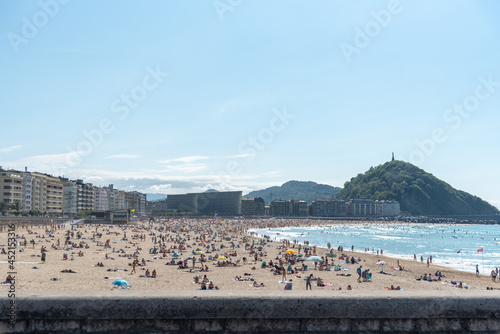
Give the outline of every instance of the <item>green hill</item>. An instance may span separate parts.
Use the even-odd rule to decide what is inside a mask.
[[[495,207],[477,197],[463,191],[457,190],[438,178],[411,164],[401,161],[391,161],[379,166],[370,168],[366,173],[357,175],[345,184],[339,195],[343,199],[363,198],[379,200],[395,200],[399,202],[402,211],[408,211],[415,215],[461,215],[494,214],[500,212]]]
[[[271,194],[272,192],[272,200],[278,200],[280,199],[285,200],[303,200],[310,203],[316,199],[323,198],[329,198],[334,197],[340,192],[340,188],[323,184],[319,184],[311,181],[289,181],[280,186],[276,186],[252,192],[242,197],[262,197],[268,205],[270,202]]]

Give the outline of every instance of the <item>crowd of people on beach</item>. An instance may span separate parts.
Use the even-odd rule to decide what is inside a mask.
[[[26,252],[40,260],[40,265],[55,264],[62,259],[66,264],[60,272],[78,274],[69,264],[98,256],[89,266],[112,272],[126,273],[131,277],[160,279],[159,283],[166,279],[165,270],[178,280],[186,273],[195,275],[192,283],[200,290],[219,290],[223,286],[240,287],[228,283],[226,275],[219,275],[225,272],[234,273],[232,282],[247,282],[248,288],[282,289],[291,290],[294,283],[296,289],[312,289],[314,284],[317,288],[339,290],[353,290],[353,284],[372,283],[376,273],[379,281],[383,274],[394,281],[397,275],[410,275],[409,270],[401,265],[399,260],[393,260],[393,274],[375,271],[376,261],[367,262],[367,256],[354,252],[354,246],[344,249],[343,245],[333,245],[329,242],[325,248],[296,240],[277,240],[267,236],[258,236],[246,232],[251,228],[273,228],[287,226],[305,226],[313,222],[302,219],[200,219],[193,218],[169,219],[152,218],[129,226],[107,225],[66,225],[60,224],[34,225],[22,224],[15,230],[19,253]],[[441,282],[445,277],[439,269],[434,275],[422,274],[417,280],[431,282]],[[460,280],[450,280],[450,284],[460,287],[464,286]],[[376,259],[387,259],[381,250],[377,250]],[[428,267],[432,264],[432,256],[426,264],[421,256],[420,262]],[[497,269],[491,272],[492,281],[496,283]],[[390,290],[402,290],[399,284],[392,284]],[[48,258],[48,254],[59,252],[61,256]],[[207,273],[214,273],[215,281],[207,278]],[[0,233],[5,232],[5,228],[0,226]],[[103,276],[107,280],[113,277]],[[39,246],[39,253],[34,249]],[[151,288],[157,286],[153,282]],[[6,254],[3,248],[1,254]],[[8,276],[5,283],[9,283]]]

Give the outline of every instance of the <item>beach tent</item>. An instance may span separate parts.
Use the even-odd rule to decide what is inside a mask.
[[[130,283],[124,280],[117,280],[112,283],[112,284],[116,286],[119,286],[130,285]]]
[[[324,261],[321,257],[317,256],[311,256],[307,258],[303,261],[309,261],[320,262],[324,262]]]

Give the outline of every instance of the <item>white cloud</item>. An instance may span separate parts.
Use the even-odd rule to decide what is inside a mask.
[[[172,188],[171,184],[157,184],[159,185],[154,185],[148,188],[146,188],[144,192],[149,193],[166,194],[170,193],[169,192]]]
[[[140,158],[140,155],[130,154],[120,154],[116,155],[112,155],[105,158],[107,159],[135,159]]]
[[[102,177],[96,176],[85,176],[85,175],[81,177],[86,183],[92,183],[94,184],[99,183],[104,181]]]
[[[242,187],[234,185],[226,184],[219,184],[213,183],[215,184],[208,184],[206,185],[193,187],[193,192],[204,192],[211,189],[223,192],[224,191],[243,191],[244,193],[244,189],[242,189]]]
[[[274,177],[282,175],[280,171],[268,171],[270,172],[266,172],[261,175],[263,176],[270,177]]]
[[[190,173],[199,172],[203,171],[208,170],[208,166],[205,164],[185,164],[181,165],[170,165],[166,166],[166,170],[169,172],[182,173]]]
[[[200,163],[192,163],[197,161],[211,159],[207,156],[187,156],[183,157],[161,161],[158,162],[166,165],[164,171],[171,173],[193,173],[208,170],[208,165]]]
[[[256,155],[256,153],[251,153],[247,154],[243,154],[237,155],[229,156],[225,157],[231,159],[244,158],[251,157]]]
[[[200,160],[206,160],[210,158],[207,156],[186,156],[188,157],[184,157],[172,159],[161,161],[158,163],[167,164],[174,162],[181,162],[188,163]]]
[[[76,152],[71,152],[58,154],[33,156],[22,158],[16,161],[6,162],[5,165],[11,168],[15,169],[22,170],[27,166],[29,171],[35,171],[53,174],[58,176],[58,173],[63,173],[71,170],[70,166],[80,159],[83,152],[74,151]]]
[[[209,159],[206,157],[196,156],[175,159],[180,161],[155,169],[128,170],[104,169],[100,166],[79,164],[75,166],[68,165],[68,161],[77,160],[83,152],[70,152],[61,154],[31,156],[14,161],[1,162],[3,166],[14,169],[23,170],[26,165],[29,171],[48,173],[56,176],[63,175],[71,179],[81,179],[85,182],[92,183],[96,185],[120,184],[120,189],[133,189],[141,192],[167,194],[194,192],[204,191],[208,189],[215,189],[221,191],[231,191],[240,190],[246,193],[256,189],[262,189],[272,185],[279,185],[279,182],[269,182],[276,172],[249,174],[221,175],[215,171],[211,171],[207,164],[186,162]]]
[[[11,152],[22,148],[22,145],[13,145],[15,146],[5,147],[7,148],[2,148],[0,149],[0,153],[9,153]]]

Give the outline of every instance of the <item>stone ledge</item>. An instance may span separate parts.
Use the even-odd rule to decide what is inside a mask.
[[[251,331],[276,332],[295,332],[310,331],[319,333],[328,331],[349,332],[371,331],[390,332],[407,331],[420,333],[437,331],[452,332],[500,332],[500,291],[384,291],[264,291],[137,291],[117,289],[112,291],[19,292],[16,297],[17,325],[13,328],[8,324],[7,309],[9,301],[4,295],[0,300],[0,332],[62,332],[73,331],[79,333],[102,332],[116,333],[121,332],[198,332],[202,331],[231,333]]]

